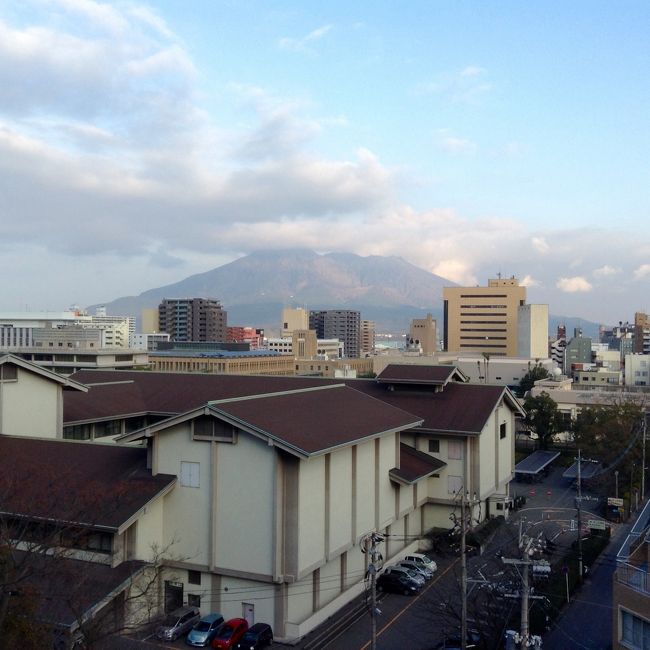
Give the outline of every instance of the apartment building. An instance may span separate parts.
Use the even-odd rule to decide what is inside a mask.
[[[160,304],[158,310],[160,331],[168,333],[173,341],[227,341],[227,313],[218,300],[206,298],[185,298],[183,299],[164,299]]]
[[[361,320],[360,325],[360,356],[367,356],[374,353],[375,348],[376,332],[374,321],[366,320]]]
[[[361,325],[360,312],[351,310],[323,310],[309,312],[309,329],[315,330],[318,339],[338,339],[344,343],[344,353],[346,357],[359,358],[361,347],[360,341]]]
[[[634,319],[634,352],[641,354],[650,354],[650,318],[647,313],[637,312]]]
[[[444,314],[444,323],[443,338],[444,349],[449,352],[465,352],[484,353],[493,356],[518,356],[519,318],[519,307],[526,304],[526,288],[520,285],[518,280],[513,277],[506,279],[500,277],[496,279],[488,279],[488,287],[447,287],[443,288]]]

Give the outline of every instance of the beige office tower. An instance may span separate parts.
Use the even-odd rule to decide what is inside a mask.
[[[424,356],[433,356],[437,350],[436,337],[436,323],[431,314],[427,314],[427,317],[422,319],[412,319],[409,332],[409,344],[414,346],[419,344]]]
[[[375,347],[376,337],[375,322],[368,320],[361,320],[360,329],[360,356],[366,356],[374,353]]]
[[[444,314],[444,349],[449,352],[470,353],[484,353],[494,356],[516,357],[518,353],[518,309],[526,303],[526,287],[520,286],[518,280],[514,277],[507,279],[489,279],[487,287],[447,287],[443,288]]]
[[[141,310],[141,322],[140,333],[156,333],[160,332],[159,317],[159,312],[157,308],[146,308]]]
[[[315,330],[303,329],[296,329],[291,333],[292,343],[292,348],[293,356],[296,358],[310,359],[316,357],[318,348],[316,334]]]
[[[309,330],[309,312],[303,308],[284,308],[282,312],[282,319],[281,338],[289,338],[295,330]]]

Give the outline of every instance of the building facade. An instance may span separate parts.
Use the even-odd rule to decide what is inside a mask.
[[[542,304],[525,304],[518,307],[518,351],[517,356],[524,358],[543,359],[548,357],[549,335],[549,318],[548,305]]]
[[[351,310],[324,310],[320,311],[310,311],[309,316],[309,329],[315,330],[318,339],[338,339],[344,343],[344,353],[346,357],[355,358],[360,357],[360,343],[361,323],[360,312]]]
[[[433,356],[437,351],[437,324],[430,313],[423,319],[413,319],[410,325],[407,346],[419,346],[424,356]]]
[[[222,308],[221,303],[217,300],[206,298],[192,298],[190,299],[164,299],[159,306],[159,323],[160,331],[168,333],[173,341],[227,341],[227,312]]]
[[[443,288],[444,314],[444,349],[449,352],[475,352],[498,356],[518,356],[518,325],[519,307],[526,303],[526,287],[520,286],[518,280],[513,277],[508,279],[489,279],[487,287],[447,287]]]
[[[309,329],[309,312],[303,308],[284,308],[282,312],[282,317],[281,338],[290,338],[294,330],[299,330],[303,331]]]

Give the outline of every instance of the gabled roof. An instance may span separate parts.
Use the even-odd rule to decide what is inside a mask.
[[[379,383],[397,384],[420,385],[445,386],[449,381],[455,381],[468,382],[467,376],[454,366],[446,365],[425,365],[403,364],[390,364],[376,377]]]
[[[311,388],[215,401],[207,405],[136,432],[122,436],[120,440],[131,441],[161,432],[180,421],[209,412],[216,417],[252,434],[266,439],[300,457],[316,455],[363,440],[391,432],[417,427],[422,421],[409,413],[341,384],[330,384]]]
[[[50,625],[73,630],[90,619],[105,605],[123,591],[129,588],[147,565],[140,561],[126,561],[115,567],[99,563],[80,560],[60,556],[54,557],[40,553],[30,564],[35,569],[21,584],[21,588],[28,588],[34,595],[33,600],[36,606],[35,619]],[[18,556],[23,554],[19,551],[14,551]]]
[[[0,366],[7,364],[14,365],[59,384],[65,389],[71,389],[82,392],[87,392],[87,388],[83,384],[69,378],[65,377],[36,364],[9,353],[0,356]]]
[[[391,469],[388,474],[392,480],[404,485],[411,485],[418,481],[435,473],[447,464],[446,463],[426,453],[419,451],[404,443],[400,443],[400,467]]]
[[[89,388],[87,395],[67,394],[64,404],[64,424],[139,415],[146,413],[173,415],[186,412],[203,405],[212,400],[223,399],[317,386],[334,382],[317,378],[223,375],[199,373],[195,374],[187,373],[179,374],[159,372],[127,371],[99,371],[88,370],[75,373],[72,377]]]
[[[422,429],[430,431],[464,435],[479,435],[496,406],[502,401],[520,416],[525,412],[507,387],[449,381],[442,390],[434,391],[425,386],[411,385],[406,381],[394,390],[389,390],[392,384],[366,379],[328,379],[309,377],[281,377],[230,375],[157,373],[133,371],[112,371],[83,371],[75,374],[74,379],[90,385],[88,394],[67,393],[64,405],[64,424],[150,413],[172,415],[182,414],[202,407],[209,402],[228,400],[344,384],[350,388],[411,414],[415,420],[423,420]],[[410,365],[397,367],[418,373],[418,369],[431,367]],[[454,377],[453,367],[443,366],[449,377]],[[340,409],[333,405],[332,414]]]
[[[0,508],[2,512],[13,516],[36,520],[45,520],[117,532],[129,525],[142,508],[171,489],[176,481],[176,476],[161,474],[153,476],[146,466],[146,448],[128,447],[51,439],[39,439],[16,436],[0,436]]]
[[[480,434],[495,408],[503,401],[518,414],[523,416],[524,412],[514,396],[508,388],[488,385],[451,382],[441,391],[424,393],[416,390],[389,390],[384,386],[371,382],[359,380],[351,380],[346,383],[356,389],[402,409],[423,419],[420,430],[439,433],[476,436]]]

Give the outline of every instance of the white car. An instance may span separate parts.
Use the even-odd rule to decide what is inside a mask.
[[[411,553],[403,558],[404,561],[414,562],[423,566],[430,570],[434,574],[437,570],[437,563],[427,556],[423,554],[419,553]]]

